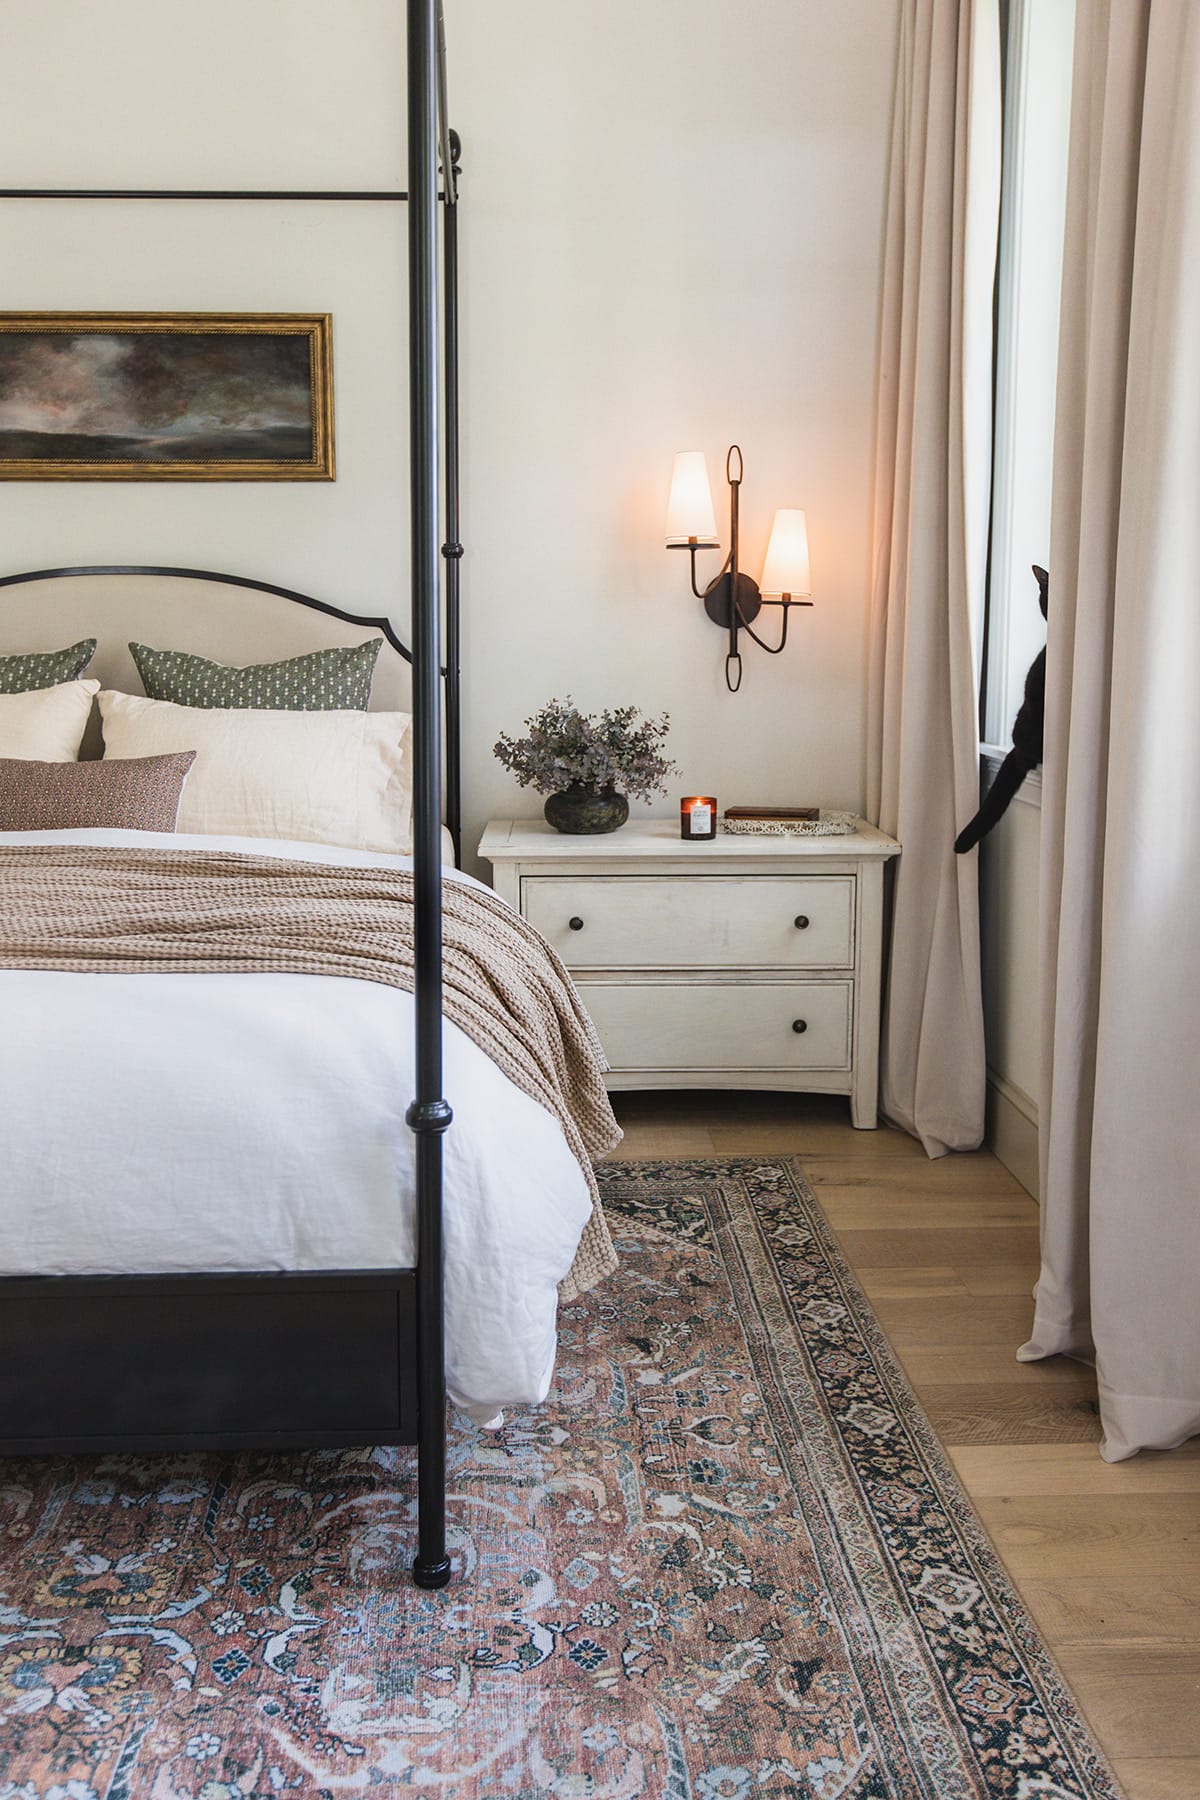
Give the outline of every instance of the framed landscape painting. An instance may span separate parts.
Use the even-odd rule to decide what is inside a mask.
[[[332,480],[334,476],[331,325],[329,314],[0,313],[0,480]]]

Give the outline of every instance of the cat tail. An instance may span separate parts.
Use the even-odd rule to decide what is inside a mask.
[[[1020,751],[1014,748],[1004,759],[977,813],[955,840],[955,849],[960,855],[971,849],[1001,818],[1033,765]]]

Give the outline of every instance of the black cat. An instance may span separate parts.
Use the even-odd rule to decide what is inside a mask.
[[[1025,680],[1023,700],[1013,725],[1013,747],[1002,763],[977,813],[956,839],[955,850],[960,854],[973,847],[1000,819],[1028,773],[1041,764],[1044,746],[1044,717],[1046,652],[1044,647],[1030,667]],[[1041,613],[1046,618],[1048,609],[1048,572],[1034,564],[1033,571],[1038,583]]]

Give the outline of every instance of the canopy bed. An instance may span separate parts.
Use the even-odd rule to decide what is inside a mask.
[[[216,881],[259,882],[265,943],[296,889],[313,890],[328,913],[412,902],[405,970],[321,984],[321,1031],[308,1042],[293,1013],[311,964],[283,952],[231,977],[192,931],[190,959],[149,975],[158,948],[126,945],[128,972],[90,983],[88,950],[4,963],[7,1122],[2,1149],[7,1222],[0,1260],[0,1453],[31,1454],[86,1451],[417,1444],[417,1584],[437,1588],[449,1579],[445,1514],[446,1300],[461,1318],[450,1344],[450,1395],[484,1414],[504,1397],[538,1399],[549,1379],[545,1320],[595,1217],[584,1168],[608,1129],[598,1111],[580,1135],[567,1107],[556,1119],[518,1052],[484,1055],[469,1016],[471,987],[507,984],[458,972],[463,937],[504,938],[504,918],[456,925],[458,911],[503,905],[465,877],[443,876],[443,857],[461,849],[456,281],[457,140],[447,127],[441,0],[408,0],[408,194],[137,193],[136,198],[405,200],[408,205],[412,649],[389,624],[259,578],[137,564],[36,570],[0,577],[0,651],[45,652],[75,636],[100,638],[90,669],[112,706],[139,692],[126,646],[131,638],[235,664],[383,638],[370,708],[411,715],[411,870],[401,857],[234,833],[165,835],[117,830],[3,835],[8,913],[28,912],[36,939],[41,902],[76,881],[83,846],[139,880],[182,869],[191,907],[207,905]],[[457,1257],[443,1292],[445,1139],[453,1115],[443,1091],[446,1059],[466,1116],[449,1139]],[[207,1132],[209,1161],[188,1187],[188,1132],[199,1142],[215,1106],[229,1108],[229,1143]],[[507,1268],[497,1239],[527,1208],[530,1182],[545,1202]],[[61,998],[62,1079],[52,1093],[45,1078],[46,1016]],[[302,1219],[272,1212],[273,1171],[290,1157],[292,1187],[308,1208]],[[149,1222],[127,1199],[157,1168],[171,1203]],[[370,1064],[383,1124],[358,1102]],[[412,1188],[411,1218],[394,1207],[396,1176]],[[395,1050],[403,1017],[410,1017],[411,1064]],[[339,870],[351,898],[321,899]],[[456,962],[449,982],[442,949],[447,924]],[[505,1285],[517,1295],[519,1319],[503,1310]],[[43,1193],[21,1188],[36,1164]],[[52,950],[61,910],[42,934]],[[139,1018],[144,1047],[130,1063]],[[491,1174],[506,1156],[511,1180]]]

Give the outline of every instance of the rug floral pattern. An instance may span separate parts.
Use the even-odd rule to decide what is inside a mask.
[[[550,1401],[489,1434],[453,1421],[448,1469],[455,1582],[433,1595],[412,1587],[414,1457],[406,1450],[0,1463],[0,1800],[260,1800],[402,1789],[472,1800],[1113,1800],[1118,1792],[993,1556],[794,1165],[780,1161],[617,1163],[601,1169],[603,1196],[622,1258],[619,1275],[562,1312],[559,1368]]]

